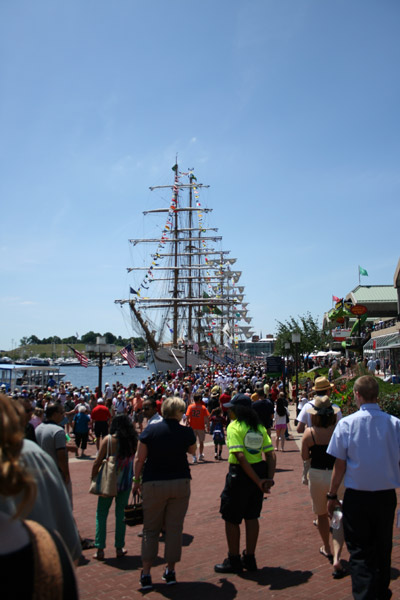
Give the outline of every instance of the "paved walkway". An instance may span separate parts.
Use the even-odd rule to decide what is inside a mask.
[[[159,558],[152,571],[154,590],[146,593],[152,599],[163,598],[186,600],[221,600],[271,598],[282,600],[305,599],[348,600],[352,599],[350,576],[334,581],[331,576],[332,566],[319,552],[321,541],[316,528],[312,523],[313,517],[308,489],[301,484],[302,462],[299,453],[299,436],[292,433],[293,440],[286,443],[285,453],[278,452],[276,484],[264,505],[260,521],[260,535],[256,555],[259,572],[240,575],[215,573],[213,567],[216,562],[221,562],[227,554],[223,522],[219,515],[219,497],[227,470],[227,451],[224,447],[225,461],[214,462],[212,442],[208,441],[205,451],[206,462],[192,466],[192,495],[184,526],[184,543],[182,560],[177,566],[177,586],[167,586],[161,579],[164,567],[163,543],[160,543]],[[108,546],[105,551],[106,559],[102,564],[92,558],[94,550],[85,550],[77,571],[81,600],[119,600],[139,598],[144,594],[139,588],[141,539],[137,535],[141,528],[127,528],[126,543],[128,554],[122,559],[116,559],[113,545],[114,527],[114,516],[110,510],[108,522]],[[70,465],[74,492],[74,512],[81,535],[90,539],[94,539],[96,497],[87,493],[92,460],[72,460]],[[394,529],[392,598],[400,598],[400,529]],[[348,555],[345,549],[342,558],[347,561]],[[90,446],[89,453],[94,454],[94,446]]]

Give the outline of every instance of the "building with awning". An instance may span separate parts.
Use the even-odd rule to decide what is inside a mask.
[[[393,294],[390,297],[390,292],[385,292],[387,306],[390,302],[390,310],[393,311],[393,302],[396,306],[394,314],[384,316],[381,314],[379,320],[376,320],[369,341],[364,345],[363,350],[364,356],[368,357],[372,356],[384,363],[389,364],[392,375],[400,376],[400,258],[399,260],[394,275],[393,287],[390,286]]]
[[[353,304],[360,304],[366,306],[369,319],[378,319],[393,318],[397,317],[398,303],[398,297],[397,290],[391,285],[359,285],[346,295],[345,300],[350,300]]]
[[[344,297],[343,316],[340,323],[335,317],[338,313],[337,307],[324,314],[323,328],[332,330],[333,347],[345,346],[349,349],[359,351],[362,347],[362,353],[367,357],[373,356],[385,364],[390,363],[392,374],[399,375],[400,371],[400,258],[394,273],[393,285],[358,285]],[[350,313],[351,308],[346,307],[346,302],[349,302],[350,306],[360,305],[367,309],[364,315],[358,318]]]

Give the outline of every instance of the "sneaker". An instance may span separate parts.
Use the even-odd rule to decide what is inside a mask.
[[[162,579],[168,584],[166,585],[171,585],[176,584],[176,577],[175,572],[174,570],[170,571],[167,569],[166,569],[162,577]]]
[[[193,456],[193,461],[192,459],[193,464],[197,463],[197,459],[196,456]]]
[[[243,568],[240,555],[228,555],[228,558],[224,559],[223,563],[215,565],[214,568],[215,572],[220,573],[238,573],[242,572]]]
[[[205,461],[204,460],[204,454],[200,454],[199,456],[199,460]]]
[[[258,570],[254,554],[246,554],[246,551],[243,551],[243,554],[241,558],[241,562],[243,567],[244,568],[248,571],[256,571]]]
[[[149,589],[153,589],[153,586],[151,576],[150,574],[146,575],[143,574],[143,570],[140,577],[141,590],[142,589],[144,590]]]
[[[215,456],[215,460],[218,460],[218,455],[216,452]]]

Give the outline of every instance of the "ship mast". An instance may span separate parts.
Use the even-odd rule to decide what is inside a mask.
[[[188,260],[189,268],[189,272],[191,272],[192,260],[192,253],[193,249],[192,244],[192,212],[190,209],[189,214],[189,238],[190,240],[188,249],[189,253]],[[188,316],[187,339],[188,341],[192,340],[192,308],[190,305],[188,308]],[[188,298],[192,298],[192,281],[193,280],[189,279],[188,286]],[[189,208],[192,209],[192,202],[193,198],[192,191],[192,186],[190,186],[189,191]],[[190,184],[194,183],[193,182],[193,175],[191,172],[189,179]]]
[[[173,297],[175,300],[173,306],[173,345],[176,346],[178,337],[178,296],[179,292],[178,285],[179,278],[178,259],[178,251],[179,247],[178,232],[179,234],[178,225],[178,167],[177,160],[173,168],[175,174],[173,192],[173,204],[175,204],[174,219],[174,239],[175,237],[174,246],[174,278]]]
[[[222,237],[215,234],[219,229],[202,226],[202,213],[212,212],[211,208],[201,208],[197,200],[197,190],[208,186],[198,183],[191,169],[188,173],[179,173],[176,159],[173,184],[151,187],[150,190],[165,188],[172,190],[172,197],[169,208],[158,208],[144,211],[144,215],[158,213],[168,213],[168,220],[162,238],[130,239],[133,245],[159,242],[159,247],[150,266],[138,266],[127,268],[128,273],[134,272],[147,271],[144,281],[148,280],[147,287],[143,284],[135,290],[132,287],[130,293],[138,295],[135,300],[115,300],[120,304],[129,304],[132,313],[141,327],[150,346],[155,351],[160,350],[159,344],[165,324],[170,329],[173,347],[177,347],[183,328],[186,341],[196,340],[200,349],[203,342],[204,330],[207,326],[208,343],[223,345],[225,333],[232,339],[235,332],[235,314],[243,312],[236,309],[236,305],[243,300],[243,295],[237,294],[235,286],[242,272],[231,271],[229,266],[237,260],[225,258],[230,252],[211,248],[207,242],[221,241]],[[156,343],[155,334],[146,318],[149,310],[155,310],[163,317]],[[141,289],[148,290],[148,282],[170,282],[171,286],[159,294],[143,293]],[[199,218],[199,227],[194,226],[194,214],[195,210]],[[188,185],[180,182],[180,175],[188,176]],[[163,266],[159,264],[159,259],[167,259]],[[188,196],[184,202],[182,194],[188,191]],[[170,276],[156,277],[168,271]],[[164,244],[169,245],[163,253]],[[158,289],[166,286],[162,284]]]

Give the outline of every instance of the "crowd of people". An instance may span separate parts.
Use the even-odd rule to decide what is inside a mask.
[[[260,516],[264,495],[273,492],[276,452],[284,452],[290,421],[289,404],[293,401],[281,379],[271,379],[259,365],[243,365],[216,370],[201,366],[187,373],[177,372],[149,376],[147,381],[127,386],[106,383],[104,389],[75,388],[69,383],[48,386],[46,390],[16,390],[13,397],[1,394],[3,420],[7,414],[20,423],[12,465],[20,464],[21,478],[37,492],[20,497],[23,486],[10,486],[4,467],[9,457],[5,451],[1,452],[0,492],[6,500],[0,503],[0,518],[7,522],[7,515],[19,516],[21,531],[30,532],[29,523],[36,518],[41,526],[59,534],[55,542],[62,560],[59,572],[61,584],[69,569],[65,554],[76,564],[83,544],[72,516],[73,495],[68,457],[71,452],[79,459],[85,458],[88,444],[97,445],[90,478],[96,479],[103,460],[110,455],[116,463],[117,483],[115,499],[115,550],[117,559],[126,555],[124,512],[131,492],[141,494],[143,503],[142,562],[140,585],[144,590],[153,588],[151,570],[158,553],[160,535],[164,535],[166,567],[162,577],[168,586],[176,583],[175,566],[181,560],[183,524],[190,498],[190,459],[193,464],[204,461],[205,433],[212,435],[215,461],[221,460],[226,445],[229,468],[221,495],[220,512],[224,521],[228,555],[213,568],[218,573],[237,573],[257,570],[256,553]],[[382,412],[377,405],[378,389],[372,376],[358,378],[354,389],[362,418],[342,417],[339,407],[330,402],[331,383],[328,377],[308,378],[299,394],[295,425],[302,436],[301,455],[304,462],[303,482],[309,486],[315,520],[323,544],[318,551],[333,564],[333,578],[342,578],[346,573],[340,557],[344,539],[349,550],[354,599],[390,598],[389,579],[391,546],[396,487],[400,486],[400,421]],[[113,498],[98,496],[95,529],[95,560],[104,560],[106,552],[106,522]],[[358,500],[363,501],[368,519],[382,504],[386,519],[374,518],[367,535],[356,522],[354,511]],[[46,485],[62,500],[69,533],[39,491]],[[30,545],[34,548],[33,534],[19,536],[20,546],[3,550],[4,540],[0,533],[0,553],[7,556]],[[376,475],[379,483],[371,482],[371,476],[379,466],[376,456],[391,468],[386,476]],[[375,418],[384,429],[391,445],[385,444],[373,426]],[[240,551],[240,524],[245,520],[245,547]],[[330,519],[335,511],[344,516],[333,529]],[[370,476],[359,476],[357,468],[370,470]],[[37,574],[32,570],[30,582],[34,588]],[[0,443],[4,445],[4,428],[0,429]],[[72,578],[71,598],[77,594]],[[384,528],[378,537],[377,526]],[[366,569],[371,573],[366,584]],[[42,472],[45,457],[46,475]]]

